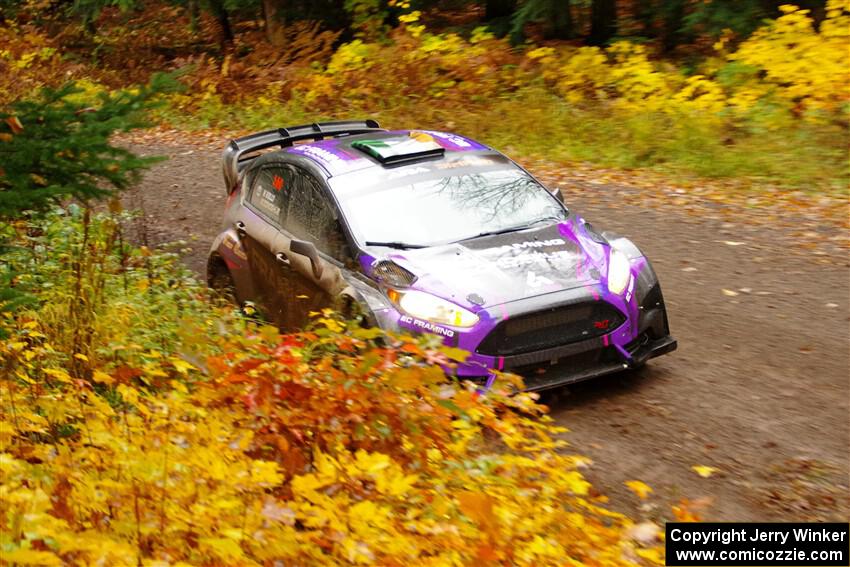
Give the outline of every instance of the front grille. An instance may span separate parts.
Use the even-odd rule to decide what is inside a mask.
[[[595,367],[599,365],[602,353],[601,349],[594,349],[559,359],[556,364],[544,363],[531,364],[514,367],[508,369],[510,372],[521,376],[526,380],[527,386],[530,380],[544,379],[545,376],[554,373],[562,372],[567,370],[573,373],[580,373],[584,371]]]
[[[559,306],[515,317],[502,322],[482,341],[477,350],[479,354],[491,356],[512,356],[586,340],[609,333],[621,325],[626,318],[615,308],[602,300]]]

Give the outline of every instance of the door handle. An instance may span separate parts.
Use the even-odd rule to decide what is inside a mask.
[[[278,253],[274,256],[277,261],[277,262],[285,266],[290,266],[290,259],[283,253]]]
[[[246,226],[244,222],[240,221],[236,221],[234,225],[236,230],[239,234],[241,236],[246,234]]]

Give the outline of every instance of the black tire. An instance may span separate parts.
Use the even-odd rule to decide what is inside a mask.
[[[235,303],[236,299],[235,288],[235,283],[229,269],[221,258],[216,257],[210,259],[207,272],[207,281],[208,287],[215,291],[220,297],[230,302]]]

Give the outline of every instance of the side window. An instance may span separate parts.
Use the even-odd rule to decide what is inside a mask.
[[[285,227],[294,237],[313,242],[319,250],[338,260],[345,260],[348,252],[341,226],[335,214],[335,208],[333,204],[325,195],[318,181],[309,173],[298,170],[293,191],[291,197]]]
[[[284,222],[288,204],[293,187],[294,174],[290,167],[282,165],[271,164],[263,166],[254,174],[249,200],[252,206],[271,222],[279,226]]]

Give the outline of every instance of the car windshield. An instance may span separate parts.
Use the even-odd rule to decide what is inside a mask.
[[[407,245],[414,247],[429,246],[473,238],[480,235],[503,232],[526,227],[545,220],[565,220],[567,215],[560,203],[543,187],[525,172],[516,167],[487,171],[470,171],[458,174],[377,186],[364,191],[348,192],[340,197],[341,205],[357,240],[362,243],[385,243],[400,247]]]

